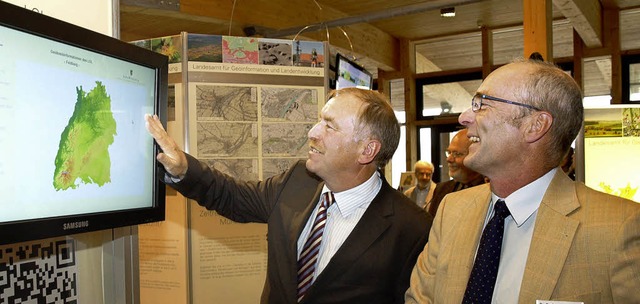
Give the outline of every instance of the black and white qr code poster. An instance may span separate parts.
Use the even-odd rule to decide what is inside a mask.
[[[78,304],[77,284],[78,270],[76,263],[75,241],[68,239],[63,240],[23,243],[15,245],[0,246],[0,304],[32,303],[37,304],[43,303],[52,304],[72,303]]]

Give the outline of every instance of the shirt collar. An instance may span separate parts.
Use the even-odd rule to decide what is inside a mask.
[[[334,192],[335,203],[332,205],[336,205],[340,213],[343,217],[347,217],[352,214],[357,208],[367,208],[378,193],[382,185],[382,180],[378,171],[376,171],[367,181],[353,188],[339,192]],[[323,193],[330,191],[325,184],[321,192]]]
[[[429,192],[429,191],[431,187],[431,183],[430,181],[424,189],[421,189],[417,186],[419,185],[416,185],[414,191],[425,192]]]
[[[541,177],[525,186],[517,190],[505,198],[500,198],[492,192],[492,202],[490,207],[493,208],[494,203],[499,199],[504,199],[515,222],[518,227],[525,223],[527,219],[531,217],[538,209],[546,191],[556,173],[559,168],[554,168]]]

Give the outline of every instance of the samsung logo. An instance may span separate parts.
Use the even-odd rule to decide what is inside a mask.
[[[81,228],[85,228],[89,226],[89,222],[88,220],[86,221],[82,221],[66,223],[63,224],[63,230],[77,229]]]

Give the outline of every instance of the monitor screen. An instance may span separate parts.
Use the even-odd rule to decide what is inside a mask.
[[[165,187],[156,176],[159,169],[155,157],[157,148],[143,125],[145,113],[158,114],[166,124],[167,82],[167,57],[101,34],[0,1],[0,244],[78,233],[164,220]]]
[[[336,89],[339,89],[349,87],[356,87],[366,89],[372,89],[373,83],[373,79],[372,74],[363,67],[339,53],[336,56]]]

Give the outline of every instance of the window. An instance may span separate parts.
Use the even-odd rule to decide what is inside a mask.
[[[423,119],[429,117],[458,114],[470,107],[471,99],[482,82],[481,77],[481,71],[476,72],[446,76],[437,76],[426,78],[416,79],[417,94],[416,98],[417,114],[417,119]]]
[[[640,55],[631,55],[627,56],[622,56],[622,62],[622,103],[640,103]]]
[[[396,188],[399,186],[401,173],[406,171],[406,116],[404,108],[405,99],[404,92],[404,79],[398,79],[390,81],[390,99],[400,125],[401,134],[399,144],[397,149],[391,160],[391,166],[392,176],[390,181],[390,184]]]

